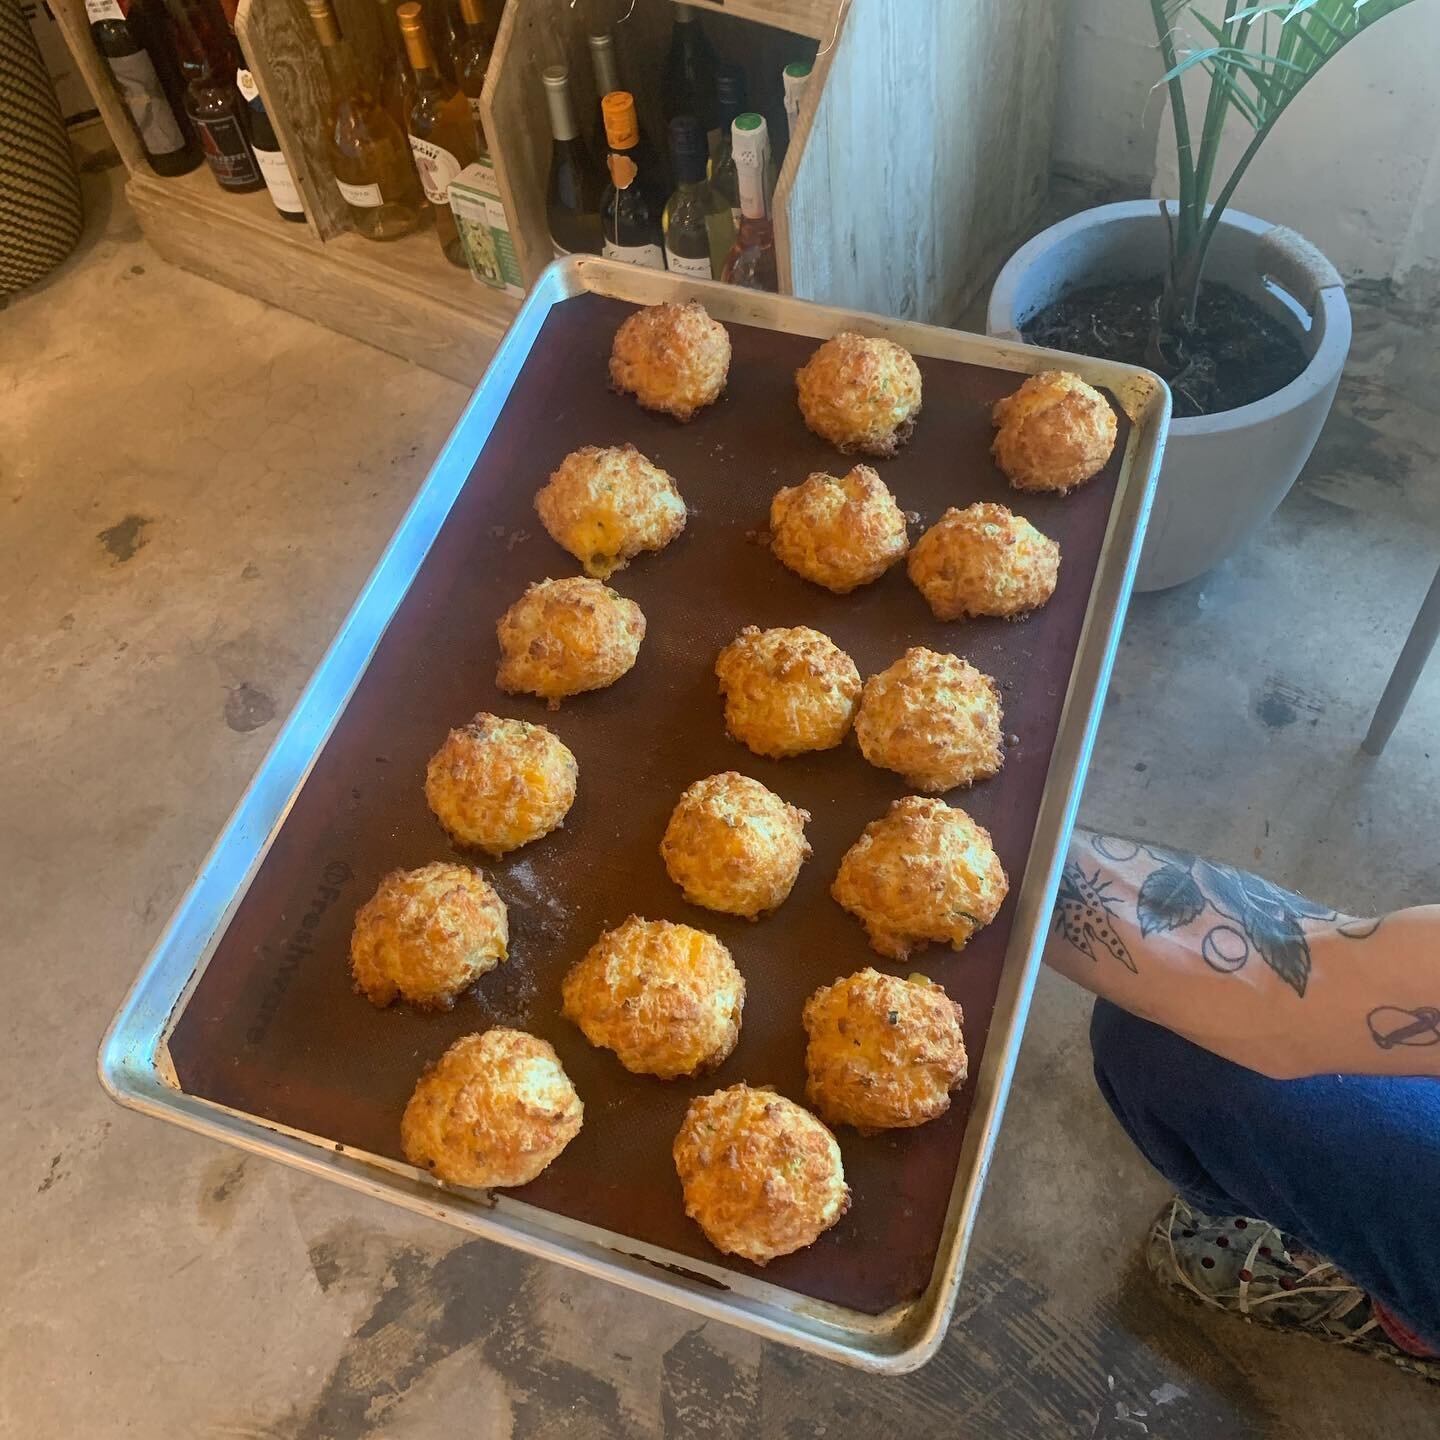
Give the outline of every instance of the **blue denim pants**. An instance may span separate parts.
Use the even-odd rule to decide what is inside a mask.
[[[1338,1266],[1429,1345],[1440,1352],[1440,1080],[1331,1075],[1278,1082],[1230,1062],[1100,999],[1092,1015],[1091,1038],[1096,1080],[1111,1110],[1142,1153],[1189,1203],[1210,1214],[1250,1216],[1266,1220]]]

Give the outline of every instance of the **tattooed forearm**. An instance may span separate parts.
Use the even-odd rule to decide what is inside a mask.
[[[1098,945],[1138,974],[1134,960],[1116,931],[1114,920],[1136,924],[1142,938],[1207,923],[1199,951],[1206,964],[1222,974],[1238,971],[1255,955],[1302,998],[1310,978],[1312,958],[1305,926],[1323,923],[1357,939],[1373,934],[1377,922],[1355,921],[1255,875],[1167,847],[1105,835],[1076,832],[1081,852],[1087,845],[1099,862],[1129,867],[1128,888],[1133,888],[1134,900],[1117,895],[1101,863],[1087,879],[1083,858],[1073,858],[1066,868],[1056,912],[1056,926],[1076,948],[1095,959]]]

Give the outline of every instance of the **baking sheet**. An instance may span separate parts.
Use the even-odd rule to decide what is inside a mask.
[[[176,1024],[168,1048],[183,1091],[363,1151],[398,1159],[398,1119],[419,1071],[460,1034],[502,1023],[529,1029],[554,1043],[587,1106],[583,1132],[534,1184],[508,1194],[530,1205],[858,1312],[881,1314],[924,1290],[939,1251],[1025,863],[1127,439],[1128,421],[1107,472],[1065,499],[1016,495],[989,462],[989,404],[1019,383],[1014,372],[919,356],[926,404],[909,447],[877,467],[902,504],[931,524],[948,505],[1000,499],[1061,542],[1060,584],[1049,606],[1023,622],[937,623],[898,565],[877,585],[837,598],[791,575],[758,543],[773,490],[819,468],[840,474],[851,462],[805,430],[794,403],[792,372],[814,350],[814,339],[729,322],[735,353],[727,396],[685,427],[608,392],[604,364],[626,302],[586,293],[553,306],[484,450]],[[895,968],[872,954],[857,923],[830,900],[827,887],[845,847],[906,788],[900,778],[866,765],[854,746],[780,762],[760,759],[725,737],[712,660],[742,625],[808,624],[834,637],[868,676],[915,643],[956,651],[998,679],[1014,744],[1000,777],[949,797],[989,828],[1013,886],[1004,910],[960,955],[932,949]],[[838,1131],[854,1199],[849,1214],[811,1248],[759,1270],[715,1253],[685,1215],[668,1147],[691,1097],[743,1079],[803,1099],[802,1003],[814,987],[865,966],[931,974],[964,1006],[972,1077],[942,1121],[876,1138]],[[423,801],[424,764],[448,730],[482,708],[550,724],[580,760],[580,794],[563,831],[484,868],[511,909],[512,957],[445,1016],[374,1008],[350,991],[346,958],[351,919],[385,871],[455,854]],[[568,701],[559,712],[496,691],[494,621],[530,580],[576,573],[576,563],[546,536],[531,506],[536,489],[570,448],[632,442],[674,476],[692,516],[683,536],[660,555],[643,557],[611,582],[644,609],[650,626],[635,670],[608,690]],[[559,1016],[560,979],[602,929],[634,913],[707,927],[729,945],[749,987],[740,1044],[723,1067],[695,1080],[668,1083],[630,1075]],[[688,782],[721,769],[740,769],[811,812],[812,854],[791,897],[775,916],[752,925],[688,906],[664,874],[657,846],[672,804]]]

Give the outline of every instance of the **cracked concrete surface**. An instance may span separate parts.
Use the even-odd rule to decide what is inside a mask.
[[[1047,974],[1037,997],[955,1324],[937,1361],[916,1375],[882,1381],[796,1355],[112,1107],[95,1082],[94,1051],[116,1004],[334,631],[466,398],[459,386],[168,267],[141,240],[109,173],[87,177],[92,220],[81,255],[0,317],[0,874],[8,1003],[3,1011],[0,1213],[0,1433],[36,1439],[161,1434],[285,1440],[434,1437],[809,1437],[892,1433],[1039,1440],[1073,1436],[1349,1440],[1433,1430],[1440,1394],[1377,1363],[1168,1304],[1138,1266],[1138,1241],[1164,1190],[1111,1121],[1088,1076],[1084,998]],[[1356,347],[1335,416],[1303,480],[1266,530],[1210,578],[1134,603],[1083,809],[1089,822],[1211,852],[1357,910],[1440,898],[1440,661],[1430,668],[1383,760],[1363,760],[1357,742],[1440,554],[1436,345],[1427,320],[1383,292],[1357,293]]]

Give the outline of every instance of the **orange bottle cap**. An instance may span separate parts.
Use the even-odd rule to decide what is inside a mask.
[[[602,98],[602,111],[607,139],[612,149],[623,150],[632,148],[638,143],[639,133],[633,94],[623,91],[613,91]]]

